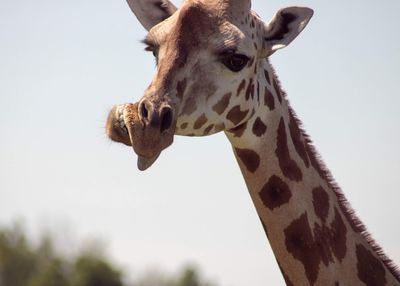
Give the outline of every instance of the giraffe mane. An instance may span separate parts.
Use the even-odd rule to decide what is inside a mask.
[[[276,82],[280,89],[283,97],[287,100],[289,111],[297,124],[302,135],[305,138],[306,144],[310,151],[311,155],[315,158],[317,163],[320,168],[327,183],[334,192],[338,200],[340,209],[346,217],[348,222],[356,232],[360,233],[361,235],[371,247],[373,251],[377,254],[379,258],[395,278],[400,281],[400,267],[391,259],[387,256],[382,247],[378,244],[362,221],[360,219],[343,192],[330,171],[327,167],[321,156],[315,147],[312,140],[303,127],[303,124],[292,107],[285,91],[282,87],[280,80],[272,65],[270,66],[276,79]]]

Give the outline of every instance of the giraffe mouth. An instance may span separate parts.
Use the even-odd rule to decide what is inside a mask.
[[[133,147],[134,152],[138,155],[137,166],[139,170],[143,171],[149,168],[157,160],[163,149],[164,149],[173,143],[173,133],[165,132],[162,134],[155,132],[150,128],[146,128],[142,121],[140,119],[138,113],[138,103],[132,104],[129,103],[113,107],[108,116],[106,127],[106,131],[107,135],[112,141],[124,144]]]

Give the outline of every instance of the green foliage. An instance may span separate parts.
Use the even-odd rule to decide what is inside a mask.
[[[15,226],[11,229],[0,230],[0,286],[6,286],[10,285],[17,286],[26,286],[28,280],[35,272],[37,263],[35,254],[28,245],[24,234],[19,226]]]
[[[74,274],[72,280],[72,286],[122,286],[121,273],[113,267],[105,260],[95,256],[89,255],[81,255],[76,261],[74,265]]]
[[[166,275],[160,272],[150,272],[143,275],[132,283],[128,283],[124,282],[122,271],[114,265],[103,255],[101,255],[101,249],[95,248],[85,249],[75,257],[70,258],[60,255],[54,250],[52,237],[48,236],[44,236],[36,247],[26,236],[22,227],[17,224],[10,228],[0,228],[0,286],[211,286],[213,285],[203,281],[195,267],[188,266],[175,276]]]

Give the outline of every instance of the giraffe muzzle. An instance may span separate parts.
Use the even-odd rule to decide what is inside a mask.
[[[147,102],[139,102],[141,103],[119,105],[114,107],[109,113],[106,125],[106,133],[111,140],[117,142],[122,143],[128,146],[132,146],[135,152],[138,156],[138,160],[137,165],[139,170],[146,170],[156,161],[162,151],[173,143],[174,124],[172,107],[164,106],[157,111]]]

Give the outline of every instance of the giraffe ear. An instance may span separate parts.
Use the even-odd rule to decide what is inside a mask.
[[[172,15],[177,9],[170,1],[166,0],[127,0],[129,6],[140,22],[146,30],[150,30],[154,26]]]
[[[305,27],[307,25],[313,14],[313,10],[309,8],[303,7],[288,7],[282,9],[278,11],[272,20],[267,24],[266,24],[264,36],[264,49],[263,53],[266,57],[271,55],[277,50],[285,47],[296,38]]]

